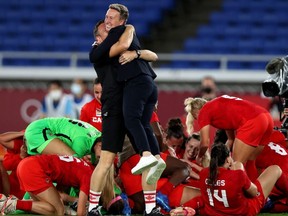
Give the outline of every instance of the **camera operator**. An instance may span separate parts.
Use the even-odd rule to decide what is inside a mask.
[[[285,136],[287,140],[288,122],[288,56],[284,56],[286,57],[279,58],[275,58],[269,61],[265,68],[269,75],[267,80],[266,80],[262,83],[262,87],[263,93],[266,97],[270,97],[279,98],[279,115],[281,123],[281,128],[277,128],[277,127],[274,129],[281,131]]]

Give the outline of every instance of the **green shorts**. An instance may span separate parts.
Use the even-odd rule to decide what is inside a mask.
[[[41,119],[33,122],[29,124],[25,131],[25,135],[27,148],[27,153],[30,155],[34,155],[41,154],[42,152],[45,148],[53,139],[58,138],[52,132],[49,128],[46,120],[45,119]]]

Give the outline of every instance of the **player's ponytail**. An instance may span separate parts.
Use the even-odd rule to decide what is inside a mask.
[[[208,183],[212,186],[212,189],[216,183],[218,175],[218,167],[220,167],[224,165],[227,158],[229,157],[230,153],[228,149],[225,144],[221,143],[216,143],[212,146],[211,151],[211,156],[209,170],[210,170],[208,179]]]
[[[193,125],[194,121],[194,118],[192,114],[195,110],[200,110],[204,105],[207,101],[205,99],[201,98],[197,98],[187,97],[184,102],[185,108],[184,108],[187,114],[186,119],[186,124],[187,132],[190,136],[194,131]]]

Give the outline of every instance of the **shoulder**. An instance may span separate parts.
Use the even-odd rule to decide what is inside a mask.
[[[115,35],[120,35],[124,32],[126,27],[124,25],[120,25],[122,26],[119,26],[112,28],[109,32],[108,36],[114,35],[117,34]]]
[[[123,25],[119,25],[121,26],[117,26],[113,28],[109,31],[109,35],[111,33],[114,33],[119,31],[123,31],[127,28]]]

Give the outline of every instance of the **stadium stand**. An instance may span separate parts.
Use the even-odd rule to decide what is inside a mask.
[[[149,0],[142,1],[128,0],[3,0],[0,3],[0,68],[1,72],[0,89],[2,109],[2,120],[7,123],[1,125],[0,130],[4,131],[24,128],[25,123],[20,114],[20,109],[26,100],[30,103],[30,98],[41,98],[46,88],[47,80],[54,79],[57,72],[57,77],[66,82],[67,90],[72,76],[79,75],[90,81],[90,76],[94,79],[95,73],[89,62],[87,53],[93,41],[92,30],[97,20],[104,18],[108,4],[117,2],[127,5],[130,11],[129,23],[134,25],[144,47],[155,51],[159,57],[168,53],[168,57],[153,64],[156,70],[160,66],[158,80],[159,97],[163,104],[160,108],[161,118],[164,125],[168,118],[183,113],[183,100],[199,88],[198,83],[201,77],[211,73],[215,74],[221,91],[228,93],[240,92],[240,96],[246,92],[254,91],[251,100],[258,103],[260,88],[259,81],[265,73],[260,70],[261,76],[250,70],[231,71],[218,65],[224,61],[218,59],[223,57],[228,63],[228,69],[263,69],[266,63],[236,61],[225,59],[232,54],[239,54],[251,58],[250,54],[277,54],[282,55],[287,53],[286,39],[288,34],[287,23],[287,6],[286,0],[244,0],[240,1],[226,0]],[[206,54],[211,54],[215,59],[208,61],[189,60],[181,61],[175,60],[171,62],[171,57],[177,59],[174,55],[184,53],[201,58]],[[11,116],[24,122],[20,124],[11,120]],[[73,54],[78,56],[77,63],[73,63]],[[53,68],[49,66],[64,66],[65,68]],[[179,107],[174,108],[177,99]],[[11,115],[7,115],[7,110],[11,111]],[[18,103],[10,104],[11,100]],[[42,66],[40,68],[28,66]],[[172,105],[173,109],[166,108]],[[182,71],[181,68],[189,69]],[[76,68],[84,66],[87,68]]]
[[[143,42],[143,46],[159,53],[215,54],[226,55],[234,54],[247,55],[286,55],[288,50],[286,43],[288,32],[287,26],[288,22],[288,5],[285,0],[244,0],[240,1],[226,0],[183,0],[179,1],[171,0],[146,0],[141,2],[130,0],[119,0],[118,2],[127,5],[130,11],[129,23],[135,26],[138,36]],[[109,4],[116,2],[111,0],[103,1],[85,0],[81,1],[75,0],[68,1],[62,0],[10,0],[8,1],[0,1],[0,51],[23,51],[74,52],[88,52],[93,39],[92,30],[96,22],[103,18]],[[216,61],[183,61],[176,60],[160,65],[160,67],[214,69],[218,69],[220,63]],[[3,65],[45,65],[50,66],[56,64],[62,66],[69,65],[69,61],[57,60],[41,60],[3,59]],[[228,64],[228,69],[262,69],[266,62],[230,62]],[[79,66],[90,66],[89,61],[82,61]]]
[[[157,27],[151,31],[151,37],[146,40],[152,50],[165,53],[210,54],[227,56],[232,55],[241,55],[245,56],[256,55],[275,55],[282,56],[287,54],[288,49],[285,43],[288,34],[287,23],[287,2],[283,0],[251,0],[235,1],[231,0],[199,1],[195,0],[187,1],[183,0],[182,6],[174,10],[164,22],[161,27]],[[188,68],[192,65],[196,65],[202,69],[218,68],[218,64],[213,64],[207,61],[203,62],[196,61],[192,62],[180,61],[176,59],[169,65],[174,68]],[[253,62],[229,62],[228,69],[264,69],[266,62],[261,61]],[[171,28],[171,22],[176,26]],[[163,67],[170,67],[167,63]]]
[[[256,0],[246,0],[242,1],[224,0],[221,9],[211,13],[209,23],[205,25],[200,26],[197,31],[196,36],[187,38],[184,44],[183,52],[190,53],[236,54],[245,54],[260,55],[269,54],[286,55],[288,50],[285,40],[287,39],[288,31],[284,26],[288,25],[287,2],[280,0],[266,0],[262,1]],[[230,62],[228,65],[228,69],[261,69],[265,68],[265,63],[261,62]],[[211,64],[202,64],[203,68],[210,68]]]
[[[19,0],[0,1],[0,51],[45,51],[68,52],[88,52],[93,41],[93,36],[92,31],[94,26],[97,21],[104,18],[108,5],[116,2],[111,0],[105,1],[83,0],[84,1],[72,0],[68,2],[65,0],[27,0],[23,1]],[[136,27],[138,37],[143,37],[149,33],[149,26],[156,22],[160,22],[162,17],[162,13],[169,8],[173,8],[174,0],[147,0],[140,3],[132,0],[117,2],[127,5],[131,13],[129,21]],[[22,65],[32,64],[41,65],[47,63],[47,66],[60,63],[57,61],[32,61],[12,59],[6,60],[4,58],[3,65]]]

